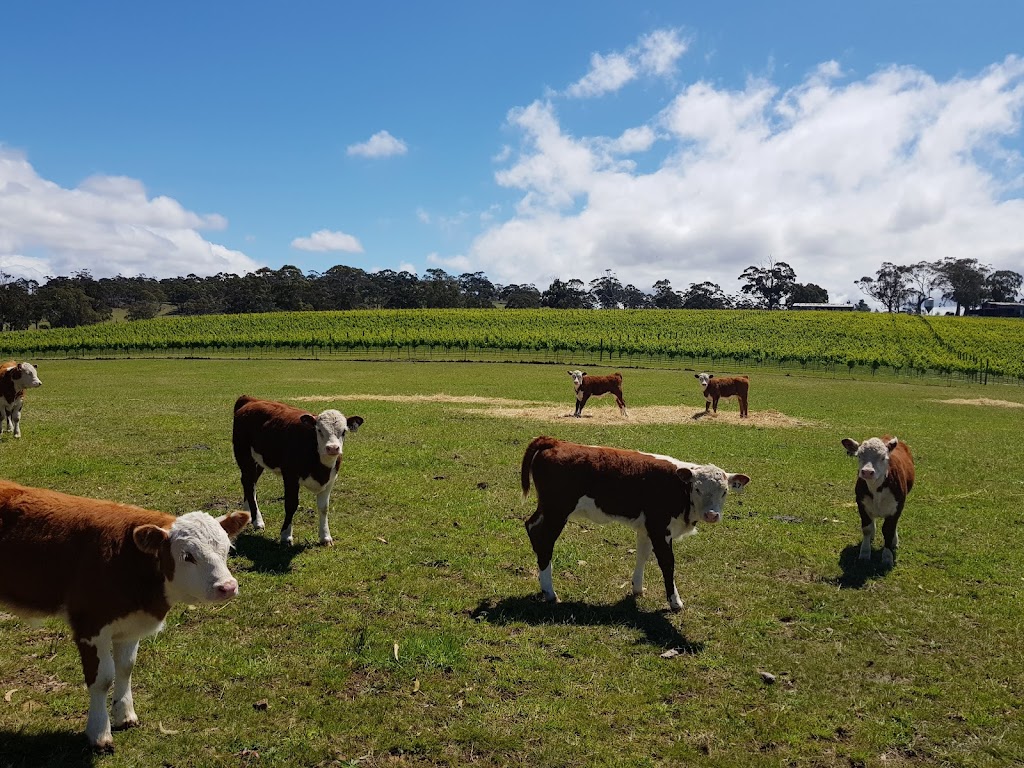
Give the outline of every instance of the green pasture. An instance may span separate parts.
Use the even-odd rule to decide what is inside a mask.
[[[45,361],[40,370],[44,386],[27,394],[20,439],[0,438],[0,476],[23,483],[178,512],[243,508],[230,445],[231,406],[241,392],[364,416],[366,424],[346,441],[345,462],[330,505],[334,548],[317,547],[313,495],[303,490],[292,549],[276,542],[283,515],[280,480],[266,474],[259,485],[268,530],[241,534],[230,563],[242,593],[228,605],[174,608],[161,635],[143,641],[133,681],[141,728],[116,734],[114,756],[92,757],[83,734],[88,703],[77,654],[65,626],[55,619],[34,628],[0,612],[0,766],[678,766],[1003,766],[1024,761],[1024,388],[935,386],[763,374],[751,378],[751,415],[770,410],[805,425],[788,428],[737,423],[735,400],[723,401],[719,418],[686,418],[675,424],[644,424],[612,418],[530,420],[488,414],[488,404],[417,400],[437,394],[558,403],[572,413],[572,388],[564,366],[212,360]],[[522,522],[535,508],[519,491],[519,465],[525,445],[538,434],[662,453],[751,475],[747,492],[729,498],[724,521],[674,545],[683,612],[669,613],[656,563],[648,564],[646,596],[628,599],[635,536],[625,527],[570,524],[555,548],[554,579],[562,604],[539,604],[536,568]],[[919,477],[900,525],[901,547],[894,570],[882,572],[878,540],[872,565],[858,566],[859,521],[853,500],[855,466],[838,441],[887,432],[909,442]],[[678,405],[700,415],[704,403],[691,371],[628,370],[623,384],[630,410]],[[593,399],[585,411],[607,416],[614,402]]]

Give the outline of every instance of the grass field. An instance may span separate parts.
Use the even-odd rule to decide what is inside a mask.
[[[241,585],[241,596],[227,605],[175,608],[162,634],[143,641],[133,680],[141,728],[115,735],[116,755],[93,758],[83,736],[87,701],[76,651],[65,626],[53,620],[36,629],[0,612],[0,766],[385,766],[930,765],[1001,766],[1024,760],[1024,609],[1024,390],[1018,387],[947,387],[763,375],[751,383],[751,424],[737,422],[735,401],[723,401],[718,418],[695,418],[704,405],[692,372],[626,371],[625,394],[634,418],[623,422],[607,398],[587,404],[592,417],[573,421],[571,385],[563,367],[531,365],[209,361],[47,361],[24,409],[23,439],[0,438],[0,476],[28,484],[179,512],[241,508],[241,491],[230,449],[231,404],[241,392],[364,416],[366,424],[346,442],[345,463],[331,502],[334,548],[317,547],[312,495],[303,490],[293,549],[276,543],[283,514],[280,481],[266,475],[259,484],[268,531],[242,534],[230,564]],[[538,604],[536,568],[522,522],[535,508],[518,490],[519,461],[530,438],[544,433],[584,442],[629,447],[715,464],[754,478],[744,495],[729,498],[723,522],[675,545],[683,613],[669,614],[656,564],[648,564],[646,596],[627,600],[635,537],[626,527],[569,526],[555,548],[554,580],[563,604]],[[888,432],[908,441],[917,459],[918,482],[901,521],[901,549],[894,571],[881,572],[878,545],[872,566],[858,567],[859,522],[852,495],[855,466],[838,441]]]

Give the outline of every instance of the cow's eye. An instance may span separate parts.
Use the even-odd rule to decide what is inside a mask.
[[[189,552],[183,552],[183,558],[184,562],[191,563],[196,563],[195,557]]]

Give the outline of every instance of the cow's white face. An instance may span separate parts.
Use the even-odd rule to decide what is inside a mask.
[[[680,468],[676,471],[683,480],[691,483],[691,509],[694,513],[690,520],[714,523],[721,521],[724,502],[729,490],[740,491],[751,479],[743,474],[730,474],[714,465],[696,465],[698,466]]]
[[[15,374],[15,384],[18,389],[27,389],[41,386],[41,381],[39,378],[37,370],[34,365],[24,362],[18,365]]]
[[[894,437],[885,442],[879,438],[871,438],[860,444],[849,438],[842,439],[842,443],[848,454],[857,458],[859,464],[858,477],[875,488],[882,483],[888,474],[890,461],[890,453],[898,443],[898,438]]]
[[[709,381],[715,376],[713,374],[705,373],[698,373],[700,374],[695,374],[695,378],[697,378],[702,388],[702,389],[706,389]]]
[[[166,594],[169,602],[215,602],[229,599],[238,594],[238,583],[227,568],[227,559],[232,537],[236,535],[248,524],[250,517],[248,512],[234,512],[217,519],[203,512],[194,512],[179,516],[168,530],[152,525],[140,526],[134,530],[133,537],[137,546],[143,551],[157,556],[166,579]]]
[[[356,431],[363,422],[363,418],[356,416],[346,418],[341,412],[332,409],[324,411],[316,418],[315,427],[318,452],[324,462],[330,464],[342,454],[345,435],[350,431]]]
[[[578,391],[582,386],[585,373],[579,370],[574,370],[568,372],[572,379],[573,383],[574,389]]]

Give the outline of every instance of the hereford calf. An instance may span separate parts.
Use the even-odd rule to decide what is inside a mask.
[[[914,462],[908,446],[896,438],[887,435],[881,438],[871,438],[860,443],[846,437],[841,442],[849,455],[857,458],[859,465],[855,494],[861,520],[863,537],[858,559],[865,560],[870,559],[876,519],[883,518],[882,531],[884,539],[882,558],[883,565],[893,566],[895,551],[899,544],[897,525],[907,497],[913,486],[915,477]]]
[[[20,422],[25,389],[41,386],[36,367],[26,362],[18,363],[10,361],[0,365],[0,434],[6,429],[12,432],[15,438],[21,438]]]
[[[705,413],[712,409],[716,414],[719,398],[737,396],[740,408],[740,418],[748,418],[748,399],[749,381],[746,376],[736,377],[716,377],[712,374],[706,373],[694,374],[702,386],[706,403]]]
[[[314,491],[319,515],[319,540],[325,546],[333,543],[328,524],[328,509],[331,492],[341,465],[344,439],[348,432],[355,432],[365,421],[359,416],[346,417],[337,410],[325,410],[316,417],[302,409],[279,402],[256,399],[243,394],[234,405],[233,440],[234,456],[241,472],[241,483],[254,526],[259,530],[264,530],[264,522],[257,503],[255,485],[265,468],[282,476],[284,487],[285,517],[280,537],[281,543],[293,544],[292,521],[298,506],[300,485]]]
[[[587,519],[598,524],[619,521],[635,529],[637,537],[637,560],[632,582],[633,595],[642,595],[644,566],[653,550],[662,572],[668,601],[673,611],[681,610],[682,603],[674,581],[674,558],[671,541],[695,533],[698,522],[716,523],[721,520],[723,504],[729,489],[741,490],[751,479],[743,474],[729,474],[713,465],[696,465],[665,456],[605,447],[581,445],[548,437],[538,437],[528,445],[521,464],[521,486],[527,496],[532,475],[538,498],[537,510],[525,523],[538,564],[540,585],[544,599],[552,603],[558,600],[552,584],[552,550],[569,517]]]
[[[112,719],[115,729],[138,725],[131,689],[131,678],[140,638],[159,631],[171,606],[176,603],[219,602],[236,596],[239,584],[226,567],[230,541],[249,521],[248,513],[236,512],[217,519],[198,511],[178,517],[141,508],[26,487],[0,480],[0,603],[27,618],[58,615],[68,621],[80,655],[90,699],[86,733],[95,750],[112,751],[111,718],[107,711],[107,697],[113,685]]]
[[[628,417],[628,414],[622,391],[622,375],[618,373],[602,376],[591,376],[579,370],[567,371],[572,378],[576,396],[575,417],[580,418],[584,406],[590,397],[608,394],[614,395],[621,414]]]

